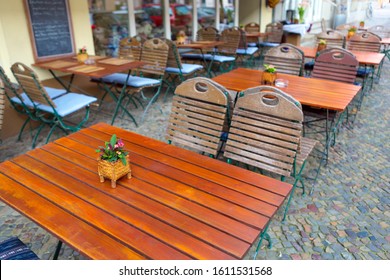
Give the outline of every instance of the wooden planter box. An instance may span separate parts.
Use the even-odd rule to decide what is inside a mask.
[[[276,78],[276,73],[263,72],[262,77],[261,83],[264,85],[274,85]]]
[[[122,161],[121,160],[114,162],[109,162],[105,160],[99,159],[98,160],[98,173],[100,178],[100,182],[104,182],[106,178],[111,180],[111,186],[112,188],[116,188],[116,181],[122,177],[126,175],[127,175],[127,178],[131,178],[131,171],[130,166],[129,157],[127,154],[126,159],[126,165],[123,165]]]

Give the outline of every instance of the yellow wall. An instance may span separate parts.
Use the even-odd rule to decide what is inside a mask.
[[[260,31],[265,31],[265,27],[267,24],[272,22],[272,9],[266,6],[266,0],[240,0],[239,12],[239,16],[240,24],[244,26],[248,23],[253,22],[260,23]],[[260,8],[262,13],[259,13]],[[261,4],[261,8],[260,7]]]
[[[0,0],[0,64],[4,69],[11,80],[15,81],[10,70],[11,65],[16,62],[22,62],[28,65],[34,64],[34,59],[27,22],[28,22],[25,14],[23,0]],[[94,48],[92,32],[89,18],[88,1],[69,0],[70,11],[72,19],[75,43],[76,49],[86,46],[89,53],[94,54]],[[23,117],[18,114],[6,103],[6,109],[3,130],[0,136],[4,139],[12,135],[17,134],[23,121]],[[35,68],[36,71],[41,80],[49,79],[51,76],[48,71]]]

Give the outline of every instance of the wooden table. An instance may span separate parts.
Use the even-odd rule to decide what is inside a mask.
[[[356,57],[356,58],[359,62],[359,64],[366,65],[377,66],[381,64],[385,55],[382,53],[369,52],[361,51],[351,51]],[[304,56],[307,58],[315,58],[317,54],[317,48],[315,47],[306,47],[298,46],[299,50],[300,49],[304,52]]]
[[[135,119],[133,117],[121,103],[120,99],[102,79],[104,77],[111,74],[125,72],[127,71],[129,76],[132,69],[135,69],[145,64],[144,62],[125,59],[121,59],[112,57],[102,57],[99,56],[91,58],[95,60],[95,64],[86,64],[77,62],[76,58],[65,58],[41,62],[33,64],[33,66],[48,70],[57,81],[68,91],[70,91],[72,84],[75,75],[81,75],[89,77],[101,82],[106,93],[108,93],[116,103],[116,107],[112,119],[111,124],[113,124],[120,106],[126,114],[136,123]],[[57,70],[59,72],[71,74],[71,78],[67,84],[60,78],[56,74]],[[127,85],[125,83],[119,95],[120,97],[124,96]],[[143,116],[147,113],[144,110]],[[104,95],[102,99],[103,101]]]
[[[292,96],[302,104],[318,108],[340,111],[344,111],[347,106],[356,95],[360,91],[361,87],[356,85],[321,79],[309,78],[278,73],[277,77],[288,80],[289,82],[288,86],[281,89]],[[239,92],[252,87],[260,86],[262,71],[244,68],[238,68],[230,72],[214,77],[213,80],[230,90],[238,91]]]
[[[242,259],[278,210],[291,190],[291,185],[190,151],[102,123],[99,123],[39,148],[0,164],[0,199],[84,255],[92,259]],[[115,189],[111,188],[109,180],[100,184],[97,172],[97,154],[94,150],[108,140],[114,133],[125,142],[125,147],[130,153],[132,179],[123,178],[118,181]]]

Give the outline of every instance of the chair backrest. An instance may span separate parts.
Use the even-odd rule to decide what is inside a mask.
[[[348,83],[352,83],[355,81],[358,67],[359,63],[355,56],[347,50],[340,48],[333,48],[331,49],[326,49],[320,52],[315,61],[314,67],[312,73],[312,78],[318,78],[337,81]]]
[[[136,37],[128,37],[120,40],[119,46],[118,57],[123,58],[136,60],[140,60],[141,55],[142,45],[140,41],[138,41]]]
[[[249,33],[255,33],[260,32],[260,25],[258,23],[252,22],[247,24],[246,24],[244,28],[245,31]]]
[[[258,23],[252,22],[247,24],[246,24],[244,28],[245,32],[250,33],[256,33],[260,32],[260,25]],[[247,37],[247,42],[250,43],[258,43],[258,38],[249,37],[248,39]]]
[[[278,73],[284,73],[294,75],[301,75],[304,58],[304,56],[302,52],[294,46],[286,43],[287,44],[282,44],[278,46],[270,48],[264,56],[264,64],[271,64],[275,66]]]
[[[218,47],[218,52],[224,54],[229,55],[233,55],[235,56],[240,43],[241,37],[241,31],[237,28],[229,28],[222,31],[220,40],[224,42],[224,44],[223,45]]]
[[[3,124],[4,115],[5,113],[5,89],[4,84],[2,79],[0,77],[0,132],[1,132]]]
[[[180,68],[180,69],[182,68],[182,64],[181,57],[178,51],[177,47],[171,40],[167,39],[163,39],[169,47],[169,50],[167,63],[167,67]]]
[[[197,77],[185,81],[176,88],[173,100],[166,138],[170,143],[192,149],[198,152],[206,153],[216,157],[220,146],[220,138],[227,120],[228,102],[228,97],[220,85],[218,87],[212,79]]]
[[[325,40],[326,42],[327,48],[338,47],[344,47],[345,45],[345,36],[341,33],[337,31],[333,30],[327,30],[329,31],[322,32],[318,34],[317,33],[316,39],[317,37],[317,45],[320,40]]]
[[[22,63],[18,62],[11,65],[11,70],[19,84],[30,100],[34,103],[34,107],[36,107],[35,103],[50,106],[54,109],[56,106],[47,92],[45,88],[34,71],[29,67]]]
[[[367,29],[367,31],[373,33],[377,35],[382,39],[385,38],[389,38],[390,36],[390,29],[385,27],[386,26],[380,25],[376,25]]]
[[[216,28],[212,27],[206,27],[199,29],[197,32],[197,41],[217,41],[219,38],[219,32]]]
[[[162,41],[163,40],[156,38],[146,40],[142,46],[141,61],[146,63],[139,68],[142,73],[146,73],[156,75],[162,76],[164,75],[167,64],[169,49],[169,47],[166,42]]]
[[[279,23],[280,22],[276,22],[274,23],[270,23],[266,25],[266,29],[265,31],[267,34],[267,36],[265,40],[267,42],[277,43],[281,43],[283,35],[283,24]]]
[[[379,52],[381,47],[380,40],[381,42],[381,37],[373,33],[369,32],[363,32],[359,33],[355,33],[349,40],[347,47],[348,50],[364,51],[373,52]]]
[[[298,101],[292,102],[292,97],[285,97],[288,95],[276,88],[267,86],[261,86],[250,89],[250,95],[244,91],[242,97],[238,98],[234,110],[224,154],[226,158],[230,159],[263,169],[284,176],[290,176],[294,163],[297,152],[299,148],[302,131],[303,114],[301,108],[296,105]]]

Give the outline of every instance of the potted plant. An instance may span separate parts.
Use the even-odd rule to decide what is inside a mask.
[[[320,39],[318,43],[317,50],[317,52],[319,52],[325,49],[326,49],[327,45],[327,44],[326,40],[322,39]]]
[[[100,153],[98,160],[98,171],[100,182],[104,182],[104,178],[107,178],[111,180],[111,187],[114,188],[116,187],[116,181],[125,175],[129,178],[131,178],[131,172],[129,163],[128,152],[124,150],[124,144],[122,140],[117,138],[117,137],[114,133],[111,138],[109,142],[105,142],[105,147],[101,146],[95,151]]]
[[[264,70],[262,74],[262,84],[274,85],[274,81],[275,83],[277,73],[276,72],[276,68],[272,65],[264,64]]]
[[[77,60],[82,63],[84,63],[89,57],[85,46],[80,49],[79,48],[79,53],[77,55]]]
[[[365,22],[364,21],[360,21],[359,26],[360,28],[364,28]]]
[[[348,39],[352,37],[356,32],[357,30],[356,26],[351,26],[348,30],[348,36],[347,34]]]

